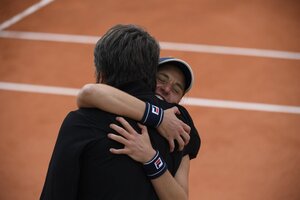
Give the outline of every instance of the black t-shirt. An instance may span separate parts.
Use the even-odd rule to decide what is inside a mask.
[[[61,127],[52,156],[43,190],[41,195],[41,199],[69,200],[76,199],[90,200],[95,199],[99,200],[103,199],[120,200],[128,199],[133,200],[153,200],[158,199],[149,179],[145,175],[141,163],[137,162],[125,155],[115,155],[109,152],[109,148],[124,148],[121,144],[111,140],[106,135],[114,131],[108,127],[112,123],[118,123],[115,119],[116,115],[93,108],[85,108],[70,112],[66,117]],[[168,169],[174,176],[183,156],[189,154],[191,159],[197,155],[200,145],[200,138],[187,111],[180,106],[182,120],[192,127],[190,143],[185,147],[184,151],[175,151],[169,154],[169,146],[167,141],[153,128],[148,128],[150,139],[154,148],[158,150],[167,163]],[[132,83],[123,86],[121,89],[143,100],[157,105],[165,109],[174,106],[156,98],[154,94],[150,92],[145,87],[141,87],[142,83]],[[127,119],[132,126],[139,131],[136,121]]]

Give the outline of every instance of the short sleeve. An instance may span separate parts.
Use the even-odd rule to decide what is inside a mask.
[[[197,157],[201,144],[201,139],[199,134],[195,126],[194,125],[193,121],[187,110],[184,107],[180,106],[179,107],[181,114],[182,120],[186,123],[191,127],[190,135],[190,139],[189,143],[185,146],[183,152],[183,156],[188,155],[189,155],[190,159],[193,159]]]

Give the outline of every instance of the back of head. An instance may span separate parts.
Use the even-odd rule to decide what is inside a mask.
[[[94,50],[94,61],[96,68],[97,78],[97,82],[99,82],[100,74],[103,83],[117,87],[122,84],[133,81],[140,80],[144,81],[151,89],[155,89],[157,67],[158,65],[160,49],[157,41],[148,33],[140,27],[135,25],[116,25],[107,31],[103,37],[99,39]]]

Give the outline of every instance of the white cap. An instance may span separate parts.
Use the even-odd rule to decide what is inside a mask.
[[[183,73],[185,77],[185,93],[186,93],[190,90],[192,86],[194,81],[194,77],[192,69],[189,65],[189,64],[184,61],[183,60],[171,57],[163,57],[159,59],[159,66],[157,67],[160,67],[160,65],[168,63],[172,64],[178,67]]]

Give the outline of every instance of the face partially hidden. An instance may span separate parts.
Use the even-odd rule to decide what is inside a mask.
[[[185,78],[183,74],[179,68],[178,70],[178,67],[171,64],[167,64],[163,65],[158,68],[157,76],[156,80],[157,80],[156,90],[156,94],[160,96],[165,100],[170,103],[179,103],[184,94],[185,90]]]

